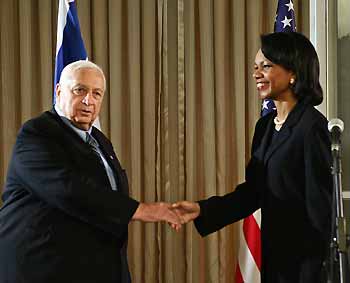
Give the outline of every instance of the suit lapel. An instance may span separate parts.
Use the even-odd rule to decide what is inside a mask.
[[[266,164],[269,159],[276,150],[287,140],[291,133],[291,129],[287,128],[285,128],[279,132],[274,143],[269,146],[267,151],[264,157],[264,163]],[[270,137],[272,137],[272,133],[271,132]],[[272,126],[272,130],[273,132],[273,128]]]
[[[269,137],[267,138],[269,146],[264,148],[264,153],[267,148],[264,158],[265,165],[274,153],[275,153],[278,148],[282,147],[284,142],[289,138],[293,131],[294,126],[298,123],[307,106],[309,105],[309,99],[305,98],[304,100],[298,102],[293,109],[289,114],[285,123],[278,134],[273,145],[270,142],[274,125],[272,117],[269,124],[269,131],[266,131],[264,138]]]
[[[56,138],[63,141],[63,144],[69,145],[71,154],[78,155],[80,160],[84,160],[86,162],[94,162],[95,169],[98,173],[108,185],[110,184],[106,170],[103,164],[100,163],[92,152],[91,147],[71,128],[63,122],[54,109],[53,108],[50,112],[46,112],[54,118],[54,123],[56,123],[53,134]],[[104,156],[109,156],[103,150]]]
[[[57,125],[52,128],[57,129],[53,134],[57,137],[56,138],[67,141],[65,143],[76,148],[77,151],[84,155],[90,155],[91,151],[90,147],[77,135],[77,133],[63,122],[54,109],[50,110],[52,111],[46,112],[46,113],[50,114],[56,123],[57,121]]]
[[[122,169],[115,155],[114,151],[106,141],[105,139],[97,129],[93,127],[92,132],[92,134],[96,140],[97,140],[104,155],[107,161],[112,168],[118,173],[120,173],[121,170],[122,172]]]
[[[93,127],[92,132],[92,134],[96,140],[97,140],[104,155],[108,163],[111,167],[113,170],[116,180],[118,189],[120,189],[123,193],[128,194],[128,184],[126,175],[119,162],[115,154],[113,149],[110,144],[99,130]]]
[[[269,119],[269,120],[266,125],[262,130],[263,131],[260,145],[254,153],[255,157],[257,157],[257,159],[261,161],[264,160],[264,157],[270,143],[270,139],[273,129],[273,119]]]

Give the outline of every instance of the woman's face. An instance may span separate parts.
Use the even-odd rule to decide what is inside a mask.
[[[258,92],[261,99],[266,99],[281,100],[288,95],[294,95],[290,87],[295,81],[295,76],[292,72],[287,70],[283,67],[279,65],[273,63],[265,57],[260,48],[256,55],[254,66],[253,78],[255,78]]]

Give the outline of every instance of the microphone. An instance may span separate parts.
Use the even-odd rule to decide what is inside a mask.
[[[341,119],[337,118],[334,118],[330,120],[328,124],[328,131],[330,132],[331,136],[331,148],[332,152],[334,150],[338,151],[340,150],[341,140],[340,138],[342,133],[344,129],[344,123]]]

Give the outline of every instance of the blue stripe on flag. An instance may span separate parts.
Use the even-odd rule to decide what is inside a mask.
[[[65,19],[65,21],[61,21],[59,17],[58,21],[58,25],[63,24],[65,27],[58,27],[57,30],[58,31],[57,38],[58,42],[62,38],[62,42],[61,46],[57,46],[56,55],[55,67],[54,86],[54,90],[56,85],[59,81],[61,73],[64,67],[70,63],[79,60],[83,60],[87,59],[87,54],[81,33],[77,12],[76,6],[74,1],[60,0],[59,5],[60,5],[59,10],[66,12],[63,16]],[[55,103],[55,89],[54,91],[53,103]],[[67,5],[69,7],[67,12],[66,9]],[[59,33],[63,31],[63,34],[59,34]]]

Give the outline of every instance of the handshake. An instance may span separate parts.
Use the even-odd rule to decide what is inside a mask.
[[[167,222],[171,227],[177,231],[179,231],[182,225],[187,223],[193,220],[199,216],[200,212],[200,208],[199,204],[195,202],[185,201],[181,201],[173,204],[163,202],[149,203],[140,203],[135,213],[132,218],[132,220],[137,220],[145,222],[156,222],[163,221]]]

